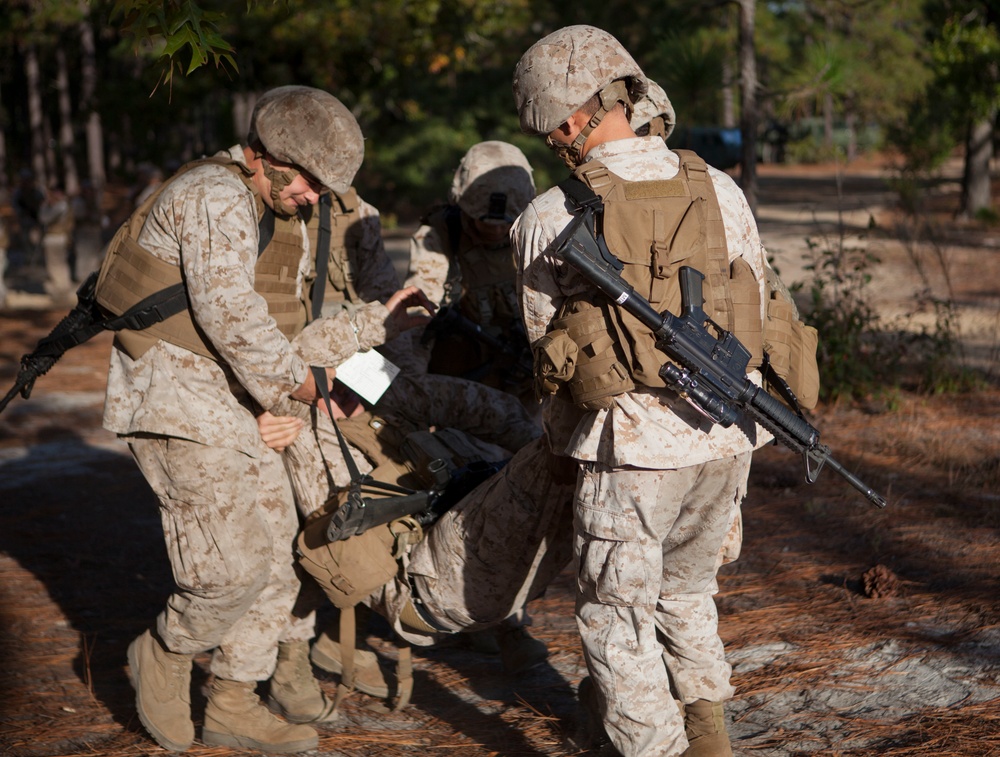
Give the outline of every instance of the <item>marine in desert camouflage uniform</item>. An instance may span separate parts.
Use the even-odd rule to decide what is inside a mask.
[[[437,335],[429,359],[431,372],[470,377],[519,395],[533,411],[535,404],[529,378],[517,367],[517,356],[528,353],[515,292],[515,269],[509,238],[510,225],[535,195],[531,166],[521,151],[510,143],[490,140],[476,144],[465,153],[454,176],[447,204],[428,212],[410,243],[410,271],[406,284],[420,287],[435,304],[454,310],[492,338],[507,346],[507,354],[501,354],[484,342],[457,329],[444,327]]]
[[[418,345],[422,328],[413,328],[377,349],[403,369],[372,411],[412,427],[449,427],[475,436],[476,442],[494,451],[491,459],[506,459],[539,436],[542,431],[516,398],[500,390],[460,378],[426,373],[426,356]],[[398,290],[398,280],[383,243],[378,211],[351,190],[323,197],[317,205],[299,210],[305,220],[312,253],[306,281],[312,283],[304,305],[315,314],[331,315],[342,311],[353,312],[370,300],[385,301]],[[268,440],[283,448],[301,514],[306,517],[331,496],[330,485],[346,486],[351,480],[331,419],[323,413],[311,413],[305,405],[285,399],[262,418],[261,428]],[[296,351],[317,365],[336,366],[346,357],[339,342],[324,332],[322,322],[310,326],[293,341]],[[511,650],[505,657],[515,667],[543,660],[547,650],[523,630],[527,618],[519,617],[506,631],[500,651]],[[358,668],[357,688],[376,696],[386,696],[387,684],[373,654],[359,644],[354,657]],[[342,669],[336,622],[319,634],[311,652],[314,664],[337,675]],[[338,385],[336,414],[356,414],[363,409],[356,396]],[[297,438],[287,430],[297,430],[308,424],[311,429]],[[318,278],[323,255],[327,255],[325,278]],[[326,241],[321,241],[320,223],[330,230]],[[364,456],[356,458],[362,473],[367,472]]]
[[[353,189],[323,197],[316,206],[302,209],[312,250],[307,307],[327,317],[343,309],[352,312],[370,301],[386,302],[400,287],[394,266],[385,249],[378,210],[359,196]],[[435,418],[434,423],[454,427],[514,451],[538,436],[540,431],[521,406],[501,391],[471,382],[426,373],[428,353],[419,344],[421,327],[408,330],[377,349],[401,369],[401,373],[377,405],[377,412],[406,418],[411,424],[422,425]],[[316,281],[321,256],[319,226],[325,213],[329,213],[329,251],[325,281]],[[339,458],[329,462],[339,483],[346,474],[346,469]],[[336,438],[323,419],[316,431],[335,445]]]
[[[178,346],[166,321],[162,331],[121,332],[116,340],[109,372],[104,426],[124,438],[159,501],[167,549],[177,586],[155,624],[129,646],[129,661],[141,721],[158,743],[171,751],[185,751],[195,738],[190,709],[190,670],[194,654],[214,649],[210,666],[214,676],[202,733],[204,743],[279,752],[302,751],[318,745],[315,729],[276,718],[255,697],[256,682],[271,677],[271,696],[290,721],[323,721],[331,709],[310,671],[307,654],[314,619],[291,617],[300,586],[290,548],[300,524],[281,457],[262,442],[255,416],[289,398],[310,403],[319,396],[314,378],[288,342],[304,324],[301,286],[308,263],[304,229],[295,215],[300,207],[316,203],[324,189],[346,191],[363,157],[363,137],[351,113],[331,94],[305,87],[281,87],[263,95],[257,103],[246,146],[237,145],[171,180],[154,201],[133,241],[128,223],[110,245],[114,254],[137,247],[152,265],[183,272],[190,310],[177,317],[196,323],[200,345]],[[376,303],[351,321],[344,315],[327,326],[331,337],[355,348],[384,341],[390,312],[413,304],[404,297],[386,307]],[[258,260],[261,230],[273,218],[274,233]],[[103,286],[115,288],[110,273]]]
[[[583,410],[556,397],[549,401],[547,422],[556,451],[579,462],[574,527],[579,564],[577,618],[597,702],[614,749],[624,755],[731,755],[720,702],[731,697],[730,668],[725,659],[713,597],[721,549],[746,490],[751,451],[770,437],[745,419],[727,429],[709,423],[669,390],[640,386],[610,398],[610,408]],[[646,91],[646,78],[634,60],[611,35],[593,27],[572,25],[539,41],[523,55],[514,74],[514,92],[523,131],[543,136],[571,168],[597,159],[624,181],[670,180],[678,173],[679,159],[658,136],[637,138],[629,125],[629,111]],[[592,293],[594,287],[554,255],[556,239],[571,221],[566,193],[558,186],[536,198],[517,221],[513,231],[525,328],[533,344],[547,335],[565,302],[576,295]],[[763,294],[765,259],[754,219],[741,192],[727,175],[708,169],[720,207],[729,261],[744,260]],[[607,229],[621,235],[651,233],[644,229]],[[678,699],[686,713],[671,703]]]

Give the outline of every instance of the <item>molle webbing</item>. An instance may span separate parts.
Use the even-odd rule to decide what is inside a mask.
[[[223,158],[208,158],[187,164],[134,212],[118,231],[109,246],[100,274],[96,295],[98,303],[113,314],[119,315],[144,298],[183,281],[181,268],[157,257],[140,246],[136,240],[149,213],[162,192],[177,177],[195,167],[208,164],[220,165],[234,172],[253,193],[259,219],[265,216],[265,207],[251,181],[252,171],[239,162]],[[260,250],[255,270],[255,289],[267,302],[269,312],[282,332],[291,339],[305,324],[305,312],[298,296],[297,279],[302,250],[300,223],[297,218],[280,219],[268,211],[266,216],[274,218],[274,231],[264,249]],[[141,331],[123,330],[117,333],[117,341],[133,359],[137,359],[161,339],[212,359],[220,359],[193,320],[189,307]]]

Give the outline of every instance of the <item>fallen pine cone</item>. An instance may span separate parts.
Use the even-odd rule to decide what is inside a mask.
[[[865,572],[862,577],[864,594],[870,598],[882,598],[899,596],[900,590],[900,580],[888,567],[879,564]]]

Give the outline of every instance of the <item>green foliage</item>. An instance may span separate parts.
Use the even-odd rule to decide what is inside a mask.
[[[722,124],[722,108],[720,83],[724,81],[724,62],[735,44],[732,34],[726,34],[724,30],[702,29],[694,32],[672,32],[663,36],[650,54],[646,69],[650,76],[667,91],[681,121],[686,126]]]
[[[812,271],[809,306],[804,314],[806,322],[816,328],[820,335],[819,358],[823,398],[833,399],[865,396],[884,386],[894,384],[896,356],[885,353],[879,335],[882,330],[879,317],[869,302],[869,286],[872,279],[871,268],[879,259],[862,247],[846,247],[842,238],[835,244],[822,245],[814,239],[807,239],[811,261],[806,267]]]
[[[115,0],[111,18],[121,17],[120,30],[136,53],[143,47],[158,50],[157,56],[164,64],[161,80],[168,85],[172,84],[175,68],[189,74],[212,60],[218,68],[230,67],[233,73],[238,72],[233,48],[220,33],[217,25],[227,17],[224,12],[205,11],[195,0]],[[186,51],[190,60],[185,68],[180,61],[181,54]]]
[[[976,121],[995,113],[1000,96],[1000,32],[995,24],[988,23],[986,13],[973,11],[962,16],[955,16],[948,19],[931,48],[940,86],[949,86],[961,92],[959,114]]]
[[[915,297],[914,310],[887,324],[872,306],[872,269],[881,261],[862,245],[848,246],[842,237],[836,241],[807,239],[811,259],[807,269],[812,271],[809,305],[804,310],[803,319],[819,331],[819,361],[822,397],[829,400],[867,398],[875,395],[890,405],[900,389],[935,394],[962,392],[978,388],[983,382],[975,372],[965,367],[958,331],[957,306],[953,300],[933,297],[928,290]],[[921,325],[914,329],[915,316],[926,311],[934,312],[934,326]]]

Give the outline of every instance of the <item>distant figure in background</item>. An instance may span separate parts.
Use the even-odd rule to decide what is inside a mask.
[[[39,218],[39,213],[46,196],[36,184],[34,173],[29,169],[22,169],[19,174],[19,185],[15,188],[12,198],[12,205],[18,225],[20,238],[19,242],[24,258],[23,262],[29,262],[35,260],[42,236],[42,228]]]
[[[148,163],[141,163],[138,169],[137,182],[131,192],[131,198],[132,210],[141,205],[151,194],[157,190],[162,183],[164,178],[163,171],[155,165]]]
[[[85,180],[81,186],[80,192],[72,198],[71,203],[74,222],[73,244],[74,252],[74,279],[78,282],[84,281],[90,273],[98,269],[102,261],[102,250],[105,242],[104,235],[110,225],[110,220],[102,211],[99,197],[92,183]]]
[[[52,298],[55,304],[72,304],[74,300],[74,289],[71,276],[70,253],[73,238],[74,216],[67,196],[62,185],[56,183],[49,190],[39,211],[39,221],[43,228],[42,241],[46,274],[44,286],[46,291]]]

